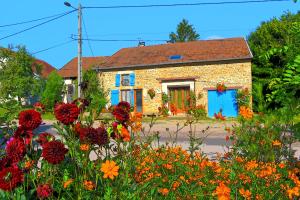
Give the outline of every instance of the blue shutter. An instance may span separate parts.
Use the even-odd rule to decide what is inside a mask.
[[[116,74],[115,86],[118,87],[120,86],[120,78],[121,80],[120,74]]]
[[[134,73],[130,73],[130,86],[134,86],[135,84],[135,74]]]
[[[111,93],[111,105],[117,105],[119,102],[119,90],[112,90]]]
[[[134,90],[130,90],[130,104],[133,108],[134,104]]]

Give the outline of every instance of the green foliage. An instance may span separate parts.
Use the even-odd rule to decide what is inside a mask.
[[[163,104],[164,104],[168,103],[169,99],[168,95],[166,93],[162,93],[162,100]]]
[[[283,106],[283,101],[281,101],[276,98],[272,98],[276,89],[273,85],[278,85],[286,72],[287,67],[294,62],[295,58],[300,54],[300,22],[300,11],[296,14],[286,13],[279,18],[274,18],[269,21],[262,23],[260,27],[257,28],[255,32],[251,33],[248,38],[248,42],[254,57],[252,63],[253,80],[255,84],[259,83],[262,84],[262,90],[264,98],[268,101],[264,105],[267,108],[272,109]],[[257,105],[254,98],[254,109],[261,106],[264,104]],[[283,98],[286,94],[282,94]]]
[[[84,98],[88,100],[90,103],[89,107],[89,111],[93,113],[94,117],[97,117],[101,111],[105,106],[107,104],[107,100],[106,98],[107,94],[103,89],[99,81],[98,76],[95,70],[88,70],[83,73],[83,77],[82,90]]]
[[[25,47],[19,46],[15,52],[10,49],[0,49],[0,63],[1,67],[0,74],[0,100],[2,101],[17,98],[20,105],[22,99],[26,99],[30,97],[37,96],[41,92],[43,84],[41,78],[35,75],[33,68],[34,59],[27,51]],[[36,69],[35,70],[37,73],[40,72],[40,66],[36,65]]]
[[[188,110],[188,113],[192,115],[193,118],[197,121],[201,120],[206,119],[207,115],[206,109],[204,105],[200,105],[192,107]]]
[[[200,35],[198,34],[193,26],[194,25],[189,24],[188,20],[184,19],[177,25],[177,28],[176,33],[172,32],[170,33],[169,37],[172,43],[173,42],[181,42],[194,41],[199,39],[200,37]]]
[[[264,94],[263,93],[263,84],[259,82],[254,82],[253,85],[252,93],[253,97],[253,110],[259,112],[264,112],[266,107],[266,103]]]
[[[58,75],[55,71],[54,71],[49,74],[44,91],[43,90],[41,102],[45,105],[46,109],[50,110],[50,109],[54,107],[55,103],[58,102],[62,101],[62,94],[64,83],[63,78]]]
[[[251,95],[248,89],[249,88],[244,88],[246,89],[242,89],[238,90],[237,95],[237,102],[239,107],[244,106],[249,107],[250,105],[250,101]]]

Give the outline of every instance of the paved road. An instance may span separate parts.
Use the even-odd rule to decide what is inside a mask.
[[[227,151],[227,146],[231,144],[225,141],[225,137],[229,134],[225,131],[225,127],[230,127],[235,123],[231,122],[226,122],[216,123],[210,122],[212,123],[199,123],[192,127],[193,133],[197,137],[203,138],[203,143],[200,147],[203,152],[209,155],[212,155],[216,153],[223,153]],[[145,129],[145,135],[152,135],[159,132],[160,138],[160,143],[169,143],[175,139],[177,127],[176,125],[177,123],[176,121],[174,122],[162,123],[158,123],[153,126],[149,131],[149,124],[144,122],[143,126]],[[190,127],[184,127],[178,132],[177,137],[177,144],[182,146],[183,148],[188,149],[189,145],[189,135]],[[51,122],[47,122],[40,126],[35,132],[47,132],[56,135],[56,130],[52,127]],[[300,155],[300,143],[296,143],[292,145],[296,152],[296,156],[299,157]],[[184,126],[182,122],[179,126],[180,127]]]

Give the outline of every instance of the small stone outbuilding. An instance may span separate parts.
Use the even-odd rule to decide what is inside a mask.
[[[144,114],[158,113],[158,107],[162,107],[162,96],[164,92],[169,98],[169,106],[171,102],[178,110],[183,112],[186,108],[186,103],[191,91],[197,96],[197,105],[201,104],[206,106],[210,118],[221,109],[225,116],[237,117],[238,109],[236,103],[236,94],[238,89],[247,88],[251,91],[252,87],[251,68],[251,63],[252,55],[245,38],[228,38],[230,39],[204,40],[180,43],[169,43],[160,45],[146,46],[142,46],[122,49],[106,59],[103,65],[96,68],[99,73],[99,78],[103,85],[104,89],[109,90],[109,101],[111,105],[115,105],[121,101],[128,101],[134,108],[134,112],[141,112]],[[223,83],[227,86],[227,90],[220,95],[216,90],[217,83]],[[149,89],[154,89],[155,93],[155,97],[151,99],[148,93]]]

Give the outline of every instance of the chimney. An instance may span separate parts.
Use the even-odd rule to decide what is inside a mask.
[[[145,46],[145,42],[143,41],[139,41],[138,46],[139,47]]]

